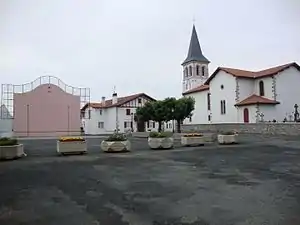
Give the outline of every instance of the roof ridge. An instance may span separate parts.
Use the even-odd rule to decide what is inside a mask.
[[[247,70],[239,68],[227,67],[225,67],[221,66],[217,68],[221,69],[229,69],[243,71],[254,73],[257,73],[272,69],[283,67],[289,66],[294,64],[298,64],[295,62],[291,62],[289,63],[282,64],[280,65],[274,66],[259,70],[255,71]]]

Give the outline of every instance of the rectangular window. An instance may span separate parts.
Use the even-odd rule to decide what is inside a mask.
[[[189,122],[192,122],[192,117],[189,117]]]
[[[153,122],[152,126],[153,124],[153,128],[155,128],[155,122]]]
[[[88,119],[91,119],[91,110],[88,110]]]
[[[226,114],[226,104],[225,100],[221,100],[221,113],[222,115]]]
[[[208,121],[211,121],[211,115],[208,115]]]
[[[140,97],[138,100],[138,103],[142,103],[142,99]]]
[[[100,109],[99,112],[100,115],[102,115],[102,109]]]
[[[202,76],[205,76],[205,67],[203,65],[202,70]]]
[[[207,95],[207,109],[210,110],[211,110],[211,102],[210,98],[211,94],[209,92]]]
[[[147,122],[147,128],[151,127],[150,126],[150,122],[148,120]]]
[[[124,128],[132,128],[133,126],[133,122],[128,121],[124,121]]]
[[[104,127],[104,122],[98,122],[98,128],[103,129]]]
[[[85,111],[82,111],[81,114],[81,118],[85,119]]]
[[[126,115],[130,115],[131,112],[130,109],[126,109]]]

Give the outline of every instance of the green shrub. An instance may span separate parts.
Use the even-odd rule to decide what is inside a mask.
[[[11,146],[16,145],[18,144],[18,140],[16,139],[5,137],[4,138],[0,138],[0,146]]]
[[[222,130],[221,135],[233,135],[236,133],[233,131],[223,131]]]
[[[112,142],[113,141],[126,141],[127,139],[125,135],[123,134],[115,133],[113,134],[106,139],[106,141]]]
[[[170,137],[174,134],[171,132],[150,132],[149,137],[154,138],[163,138]]]

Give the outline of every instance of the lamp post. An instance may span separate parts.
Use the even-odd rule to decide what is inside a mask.
[[[172,126],[173,134],[175,132],[174,127],[174,118],[173,116],[172,122]],[[172,117],[174,113],[174,108],[172,108]]]

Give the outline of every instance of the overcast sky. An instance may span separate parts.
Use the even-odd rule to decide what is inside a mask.
[[[253,70],[265,68],[294,61],[300,63],[300,0],[294,0],[110,0],[0,0],[0,83],[22,83],[29,82],[43,75],[57,76],[70,85],[91,88],[91,100],[101,100],[101,96],[110,97],[115,85],[119,96],[140,92],[144,92],[155,98],[163,98],[169,96],[180,96],[182,88],[182,73],[181,62],[185,59],[188,49],[194,17],[200,43],[205,56],[211,61],[210,67],[210,74],[219,66],[223,66]]]

